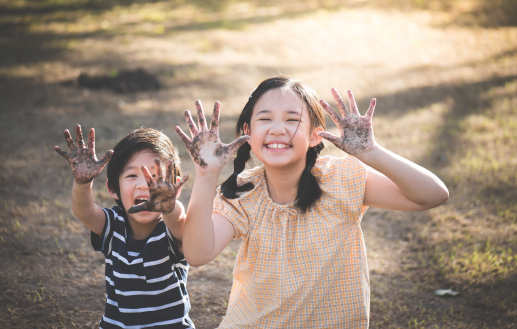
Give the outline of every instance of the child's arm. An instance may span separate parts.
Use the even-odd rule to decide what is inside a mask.
[[[173,236],[181,243],[183,236],[183,230],[186,217],[183,205],[175,199],[179,196],[183,184],[188,180],[189,175],[186,175],[182,178],[177,177],[177,180],[173,177],[174,169],[173,162],[169,159],[165,169],[160,163],[160,159],[155,159],[155,167],[156,179],[153,178],[146,166],[142,166],[142,171],[149,188],[149,198],[144,202],[128,209],[128,213],[136,213],[141,211],[162,212],[164,222]],[[183,248],[179,245],[180,250]],[[176,184],[172,183],[176,180]]]
[[[95,141],[95,133],[93,128],[90,129],[87,147],[84,144],[81,126],[77,124],[76,129],[76,139],[78,146],[75,146],[68,130],[64,132],[66,141],[72,153],[67,153],[63,151],[57,146],[53,148],[68,161],[73,172],[74,180],[72,191],[72,209],[75,215],[93,232],[99,235],[102,234],[105,222],[105,214],[101,207],[94,203],[93,195],[92,182],[101,172],[110,159],[113,153],[111,149],[99,160],[97,160],[94,147]]]
[[[370,106],[365,116],[360,116],[352,92],[348,90],[350,112],[335,89],[333,87],[332,92],[343,117],[338,116],[334,110],[325,101],[319,101],[342,132],[340,138],[326,132],[322,132],[318,134],[328,140],[342,150],[358,159],[375,170],[369,170],[367,179],[363,204],[367,206],[395,210],[416,211],[429,209],[438,206],[447,200],[449,196],[447,188],[439,178],[424,168],[381,147],[375,142],[372,125],[372,118],[375,107],[376,100],[372,99]]]
[[[185,135],[180,128],[176,126],[176,131],[185,144],[195,164],[196,175],[187,213],[183,240],[184,254],[187,261],[194,266],[200,266],[206,264],[217,256],[231,240],[235,234],[233,226],[224,216],[213,212],[213,203],[216,192],[217,183],[221,170],[230,157],[249,137],[243,136],[229,144],[224,144],[220,142],[218,129],[220,102],[215,103],[210,130],[208,130],[200,100],[196,101],[199,129],[195,125],[189,112],[185,112],[186,120],[192,135],[192,139]]]

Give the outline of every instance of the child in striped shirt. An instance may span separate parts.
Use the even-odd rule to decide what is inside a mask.
[[[91,241],[94,249],[102,252],[105,256],[106,303],[105,313],[100,321],[100,328],[152,327],[157,328],[195,328],[188,315],[190,304],[186,288],[188,265],[183,256],[182,239],[186,215],[182,204],[176,200],[188,176],[181,178],[180,161],[175,148],[169,138],[161,132],[148,128],[137,129],[118,142],[113,151],[108,151],[98,162],[94,150],[94,128],[90,129],[87,147],[84,145],[81,127],[76,125],[76,147],[69,132],[65,129],[65,139],[72,153],[65,153],[57,145],[54,149],[70,163],[74,178],[72,193],[72,211],[91,231]],[[106,186],[110,194],[118,205],[112,208],[102,208],[94,203],[92,183],[109,161]]]
[[[381,147],[374,138],[371,122],[376,102],[374,98],[365,116],[360,116],[351,91],[348,92],[350,109],[346,107],[334,88],[332,92],[341,112],[341,117],[324,101],[319,102],[314,92],[296,80],[281,76],[264,80],[252,93],[237,122],[236,131],[238,139],[230,144],[222,144],[218,135],[219,102],[215,104],[211,128],[207,129],[201,104],[197,102],[199,129],[193,122],[190,114],[186,113],[192,139],[176,128],[196,164],[196,176],[189,204],[183,242],[186,259],[195,267],[213,260],[233,238],[243,240],[236,258],[233,275],[233,285],[226,315],[219,328],[367,328],[369,320],[369,282],[366,256],[360,222],[367,207],[412,211],[423,210],[438,206],[448,199],[448,190],[437,177],[425,169]],[[217,189],[217,180],[223,166],[230,156],[237,149],[233,174]],[[323,147],[323,137],[345,152],[342,157],[318,156]],[[341,138],[325,132],[324,108],[340,130]],[[244,171],[251,150],[264,165]]]

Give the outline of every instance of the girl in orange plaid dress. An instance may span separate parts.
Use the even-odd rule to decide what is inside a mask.
[[[188,209],[183,241],[186,259],[192,266],[200,266],[213,260],[233,238],[243,240],[236,259],[233,276],[234,280],[227,312],[219,328],[367,328],[369,319],[369,281],[365,249],[360,224],[362,216],[368,207],[413,211],[423,210],[438,206],[448,199],[448,190],[437,177],[425,169],[379,146],[374,139],[372,118],[376,102],[373,98],[364,117],[359,114],[352,92],[348,90],[349,110],[335,89],[331,90],[341,113],[341,117],[324,101],[318,102],[316,94],[304,85],[288,77],[267,78],[253,91],[238,120],[236,130],[238,138],[230,144],[221,144],[218,131],[220,103],[215,103],[210,130],[207,126],[201,104],[197,100],[198,127],[194,124],[189,112],[184,113],[193,138],[187,137],[178,126],[177,131],[187,147],[196,166],[196,176]],[[217,181],[222,167],[237,149],[233,174],[217,189]],[[323,147],[323,137],[345,152],[342,157],[318,156]],[[341,131],[341,138],[325,132],[324,108]],[[250,158],[250,150],[264,165],[244,171],[245,165]]]

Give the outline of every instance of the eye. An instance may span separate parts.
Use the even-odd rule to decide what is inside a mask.
[[[301,120],[298,118],[290,118],[292,119],[287,119],[288,122],[298,122]]]
[[[130,174],[125,177],[127,178],[135,178],[138,176],[134,174]]]
[[[257,121],[272,121],[268,118],[258,118]]]

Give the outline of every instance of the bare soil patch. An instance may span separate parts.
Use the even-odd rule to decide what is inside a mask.
[[[185,128],[183,110],[193,110],[194,99],[203,99],[207,113],[215,100],[222,101],[221,135],[224,142],[232,140],[234,123],[251,90],[266,77],[282,73],[297,76],[330,102],[330,87],[353,90],[362,113],[373,96],[379,101],[373,121],[377,141],[387,148],[430,169],[445,181],[451,192],[450,200],[439,208],[416,214],[369,209],[363,220],[371,283],[371,328],[517,328],[517,205],[515,201],[517,157],[517,29],[515,25],[515,1],[431,1],[378,1],[245,1],[58,1],[0,1],[0,328],[97,328],[104,309],[104,264],[101,254],[92,251],[87,230],[70,211],[71,174],[67,163],[52,150],[54,145],[65,147],[62,132],[77,125],[96,128],[96,151],[101,155],[135,127],[146,126],[165,131],[179,148],[183,171],[192,175],[180,199],[187,206],[194,175],[192,162],[173,129],[177,124]],[[234,240],[212,263],[190,270],[188,287],[192,303],[191,315],[198,328],[215,328],[225,313],[231,288],[233,262],[240,243]],[[105,172],[94,183],[96,202],[109,208],[114,204],[104,188]],[[433,290],[450,288],[460,293],[454,297],[443,298],[432,295]],[[340,156],[340,152],[329,146],[323,153]],[[221,181],[233,171],[230,166],[223,170]]]

